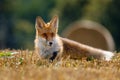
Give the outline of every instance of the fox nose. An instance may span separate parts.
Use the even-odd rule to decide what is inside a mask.
[[[51,47],[53,43],[51,42],[49,42],[49,44]]]

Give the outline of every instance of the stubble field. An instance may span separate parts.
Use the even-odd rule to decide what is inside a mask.
[[[87,60],[83,58],[83,59],[76,60],[68,59],[70,58],[64,60],[51,62],[43,60],[44,61],[39,60],[39,57],[33,52],[35,51],[23,50],[0,50],[0,80],[120,80],[120,54],[116,54],[114,58],[110,61],[106,61],[96,60],[91,59]],[[17,54],[13,54],[13,55],[8,54],[8,52],[17,52]]]

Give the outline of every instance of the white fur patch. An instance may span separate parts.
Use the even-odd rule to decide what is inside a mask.
[[[53,52],[58,51],[61,49],[61,45],[60,47],[58,37],[53,38],[53,42],[52,40],[53,44],[52,46],[48,46],[47,43],[47,42],[44,38],[40,37],[38,37],[38,43],[36,43],[37,47],[40,48],[40,52],[39,53],[42,58],[47,58],[45,59],[52,57],[53,53]]]
[[[103,54],[106,61],[107,61],[111,60],[114,55],[114,53],[108,51],[104,51]]]

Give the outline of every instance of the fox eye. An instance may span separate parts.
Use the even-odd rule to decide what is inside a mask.
[[[48,34],[44,33],[41,35],[46,38],[48,36],[46,35]]]

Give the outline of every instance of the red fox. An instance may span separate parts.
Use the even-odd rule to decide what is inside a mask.
[[[66,58],[64,57],[70,56],[70,58],[77,58],[88,57],[92,57],[96,59],[104,60],[108,61],[111,60],[114,55],[114,53],[107,51],[91,47],[74,41],[64,38],[61,37],[57,34],[58,30],[58,22],[59,24],[58,16],[54,16],[49,23],[45,23],[43,19],[42,18],[38,16],[36,19],[36,23],[35,25],[36,31],[35,48],[35,52],[40,55],[40,58],[43,59],[47,59],[52,60],[57,59],[61,59],[61,57],[62,57]]]

